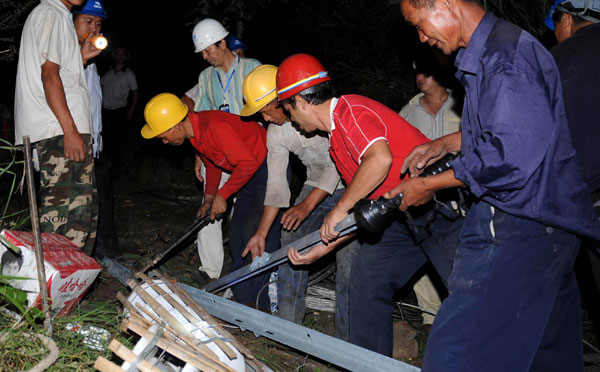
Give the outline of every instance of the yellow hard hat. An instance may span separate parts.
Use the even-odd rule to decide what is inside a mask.
[[[276,91],[276,81],[277,67],[272,65],[261,65],[252,70],[244,79],[242,90],[245,102],[245,104],[241,111],[241,116],[248,116],[252,115],[264,107],[272,101],[277,98]]]
[[[146,139],[152,138],[170,129],[182,121],[187,114],[188,108],[176,95],[169,93],[162,93],[153,97],[145,106],[144,115],[146,122],[145,126],[141,130],[142,136]]]

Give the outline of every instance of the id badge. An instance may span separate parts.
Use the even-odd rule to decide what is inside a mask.
[[[221,104],[223,105],[219,106],[219,110],[225,112],[229,113],[230,112],[229,107],[229,105],[227,104]]]

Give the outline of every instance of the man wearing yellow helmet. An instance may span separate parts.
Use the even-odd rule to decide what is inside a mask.
[[[241,253],[258,225],[258,219],[264,200],[267,178],[266,155],[266,130],[258,122],[242,121],[239,116],[216,110],[188,113],[188,108],[175,94],[163,93],[154,97],[147,103],[144,113],[146,124],[141,131],[142,136],[147,139],[156,137],[166,144],[181,145],[188,139],[192,145],[201,155],[206,168],[205,200],[200,211],[201,216],[209,214],[212,221],[224,215],[227,209],[227,200],[235,194],[234,210],[229,231],[230,247],[232,259],[232,271],[251,263],[250,257],[242,258]],[[267,272],[235,285],[232,289],[235,300],[248,306],[254,306],[257,302],[260,309],[268,309],[269,301],[266,290],[261,292],[261,297],[256,301],[260,290],[268,281],[269,272]],[[280,228],[272,228],[266,235],[266,251],[271,252],[279,248]],[[230,173],[229,179],[219,188],[220,177],[223,172]]]
[[[193,28],[192,37],[195,49],[210,66],[204,69],[200,74],[196,85],[182,96],[182,100],[192,111],[220,110],[234,114],[239,115],[243,105],[242,92],[242,84],[245,76],[261,63],[255,59],[245,58],[234,53],[228,44],[229,31],[218,21],[209,17],[198,22]],[[224,258],[221,225],[220,220],[199,231],[197,241],[198,251],[202,264],[199,271],[194,271],[191,277],[200,284],[210,278],[216,278],[220,276]],[[205,168],[202,163],[200,157],[196,155],[194,171],[196,176],[200,183],[204,181]],[[224,174],[221,180],[222,185],[226,180],[228,175]]]
[[[260,113],[265,121],[275,124],[268,127],[267,138],[268,156],[267,154],[268,177],[263,214],[255,234],[247,244],[243,254],[251,253],[252,257],[262,256],[265,248],[265,238],[269,229],[280,221],[284,228],[281,239],[282,247],[319,228],[324,217],[342,195],[344,188],[340,181],[340,177],[328,153],[329,141],[325,134],[307,135],[292,124],[283,109],[278,105],[276,91],[277,66],[263,65],[256,68],[245,78],[242,90],[244,95],[245,105],[241,110],[242,116],[249,116]],[[305,296],[309,270],[300,270],[286,263],[279,266],[277,285],[278,307],[277,316],[301,324],[305,313]],[[335,336],[348,341],[349,336],[348,327],[349,314],[348,287],[351,263],[359,247],[358,242],[353,242],[337,252]],[[294,206],[290,208],[279,218],[280,209],[290,207],[291,192],[286,174],[290,153],[296,154],[306,168],[306,180]],[[310,263],[305,257],[297,255],[303,264]],[[322,245],[312,249],[317,250],[324,248]]]

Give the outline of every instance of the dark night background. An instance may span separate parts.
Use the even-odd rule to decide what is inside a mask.
[[[199,54],[195,54],[191,37],[192,28],[196,22],[206,17],[214,18],[222,22],[227,29],[241,38],[249,48],[247,55],[265,63],[278,65],[284,58],[294,53],[303,52],[315,55],[329,71],[340,93],[360,93],[380,101],[398,111],[416,92],[411,65],[416,54],[430,48],[419,43],[415,29],[404,22],[397,1],[391,0],[358,1],[354,0],[328,1],[256,0],[244,1],[202,0],[196,1],[158,2],[105,0],[104,4],[110,18],[103,22],[103,33],[109,40],[109,48],[96,58],[101,73],[110,65],[110,52],[115,46],[124,45],[131,51],[131,66],[136,73],[140,90],[139,110],[155,94],[168,91],[180,95],[195,84],[199,73],[207,66]],[[553,43],[553,37],[543,25],[543,18],[551,0],[517,1],[483,1],[489,9],[523,27],[538,37],[549,46]],[[17,49],[23,22],[36,1],[0,0],[0,11],[13,18],[10,28],[0,23],[0,50],[5,49],[3,37],[12,38]],[[12,61],[0,61],[0,77],[2,84],[0,100],[12,108],[17,54]],[[453,60],[436,53],[451,71]]]

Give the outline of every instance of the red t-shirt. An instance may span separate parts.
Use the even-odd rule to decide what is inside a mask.
[[[393,156],[393,162],[388,175],[381,185],[374,190],[368,197],[372,199],[377,198],[396,186],[401,182],[400,173],[403,162],[406,157],[414,147],[429,141],[421,132],[406,121],[397,113],[384,105],[367,97],[356,95],[344,95],[339,98],[332,112],[333,125],[330,140],[330,153],[342,177],[346,183],[350,183],[360,164],[362,156],[375,143],[379,141],[387,141]]]
[[[189,114],[194,134],[190,141],[200,154],[206,168],[205,193],[212,195],[216,194],[220,180],[222,170],[232,172],[231,176],[218,192],[220,196],[226,199],[239,190],[248,182],[265,159],[267,154],[266,139],[266,129],[258,123],[253,121],[242,121],[240,116],[220,111],[215,110],[211,111],[202,111]]]

